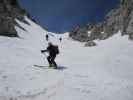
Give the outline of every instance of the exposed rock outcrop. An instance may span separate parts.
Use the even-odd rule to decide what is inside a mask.
[[[23,21],[24,21],[24,15],[25,15],[27,14],[25,10],[20,8],[20,7],[17,0],[0,0],[0,35],[15,37],[18,36],[16,31],[14,27],[16,25],[15,18],[17,18]]]
[[[85,47],[89,47],[96,46],[96,43],[93,41],[89,41],[85,43]]]
[[[79,28],[81,27],[77,27],[71,32],[70,32],[69,36],[76,40],[81,41],[79,42],[83,42],[88,41],[88,34],[87,29],[88,31],[87,27]]]
[[[120,5],[116,8],[112,10],[105,16],[105,20],[102,22],[98,23],[94,25],[90,24],[83,27],[89,27],[87,28],[79,28],[80,31],[80,29],[84,29],[83,31],[85,32],[79,32],[78,30],[73,33],[74,32],[70,32],[71,35],[73,39],[80,40],[80,41],[84,40],[88,41],[89,40],[102,39],[106,39],[111,36],[118,32],[119,31],[121,31],[122,35],[129,35],[129,39],[133,39],[133,5],[132,7],[133,3],[133,0],[121,0]],[[79,37],[83,35],[83,33],[85,37],[86,36],[88,37],[83,38]],[[90,35],[88,36],[88,31],[91,31]]]

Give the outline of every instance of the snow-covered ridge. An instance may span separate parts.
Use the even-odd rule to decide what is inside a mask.
[[[33,65],[37,64],[40,65],[48,65],[46,59],[46,57],[41,54],[40,51],[41,50],[46,48],[47,44],[47,43],[45,40],[45,34],[48,32],[30,20],[26,17],[25,16],[26,21],[31,24],[29,25],[28,25],[18,20],[16,20],[19,25],[23,27],[26,31],[23,30],[16,26],[16,29],[20,38],[0,37],[0,76],[1,74],[0,81],[0,100],[6,100],[6,98],[15,97],[20,97],[22,98],[29,95],[29,97],[40,93],[44,91],[45,93],[45,87],[47,87],[47,89],[46,90],[53,86],[57,83],[58,85],[58,82],[56,82],[57,78],[52,76],[51,75],[52,73],[56,73],[57,76],[60,74],[55,71],[51,70],[49,73],[40,69],[34,67]],[[49,78],[51,82],[49,84]],[[58,78],[61,78],[62,76],[61,77],[59,76]],[[39,77],[42,76],[44,77]]]

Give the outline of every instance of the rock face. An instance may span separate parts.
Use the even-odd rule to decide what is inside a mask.
[[[72,36],[72,38],[80,41],[87,42],[89,40],[102,39],[106,39],[113,35],[119,31],[121,31],[122,35],[129,35],[129,39],[133,39],[133,5],[132,7],[133,3],[133,0],[121,0],[120,4],[117,8],[113,9],[105,16],[105,20],[102,22],[94,24],[90,24],[83,27],[87,27],[85,28],[80,28],[73,33],[73,32],[74,31],[70,32],[70,36]],[[79,32],[80,29],[84,29],[83,31],[85,32]],[[88,31],[91,31],[90,35],[88,37]],[[85,37],[84,39],[82,36],[82,35]]]
[[[93,41],[89,41],[85,43],[85,47],[89,47],[96,46],[96,43]]]
[[[16,31],[14,27],[16,25],[15,18],[17,18],[21,20],[25,19],[24,18],[23,16],[26,14],[25,10],[20,8],[19,4],[18,4],[17,0],[0,0],[0,35],[7,36],[15,37],[18,36]]]
[[[88,31],[87,27],[79,28],[81,27],[77,27],[71,32],[70,32],[69,36],[76,40],[81,41],[79,42],[84,42],[88,40],[88,36],[87,29]]]
[[[105,22],[106,22],[104,26],[104,32],[110,35],[110,34],[112,35],[114,33],[118,32],[119,30],[123,33],[121,34],[129,34],[133,33],[133,29],[132,29],[133,27],[131,25],[133,18],[132,14],[133,10],[133,5],[132,7],[133,3],[133,0],[121,0],[121,4],[120,4],[119,8],[115,9],[110,12],[109,13],[106,17],[105,20],[106,18]]]

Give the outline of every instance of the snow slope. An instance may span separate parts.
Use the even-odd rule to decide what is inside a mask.
[[[107,40],[100,41],[96,41],[99,46],[89,48],[85,47],[83,43],[77,42],[72,40],[68,37],[68,33],[61,35],[57,35],[50,33],[51,35],[50,39],[54,44],[58,44],[60,49],[60,55],[58,55],[56,60],[60,68],[60,69],[56,70],[47,68],[48,64],[46,58],[47,54],[43,56],[40,52],[41,49],[46,49],[47,43],[45,40],[45,36],[48,32],[28,19],[27,17],[26,19],[31,25],[27,25],[17,20],[17,22],[28,31],[24,31],[17,27],[16,28],[19,34],[20,38],[14,38],[0,37],[0,96],[0,100],[133,100],[133,78],[132,80],[133,74],[133,60],[132,62],[133,56],[132,50],[133,48],[132,41],[129,41],[126,36],[122,37],[121,38],[120,33],[112,37]],[[33,64],[42,65],[40,66],[46,65],[43,67],[34,67]],[[62,42],[58,41],[59,37],[63,38]]]

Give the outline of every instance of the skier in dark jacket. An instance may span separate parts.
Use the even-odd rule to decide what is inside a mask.
[[[50,40],[49,39],[49,37],[47,33],[46,35],[45,38],[46,36],[46,41]]]
[[[62,39],[62,38],[60,37],[59,39],[61,43]]]
[[[47,52],[49,53],[49,56],[47,58],[49,65],[49,67],[52,67],[57,68],[57,65],[55,61],[56,56],[59,52],[59,51],[55,49],[59,49],[56,47],[59,47],[54,45],[50,42],[49,41],[48,46],[46,50],[41,50],[42,53]]]

